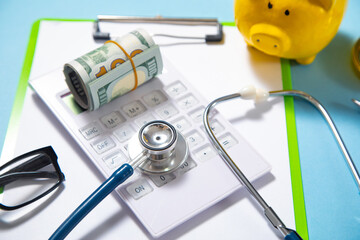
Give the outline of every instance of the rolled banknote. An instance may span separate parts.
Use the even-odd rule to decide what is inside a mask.
[[[115,42],[110,42],[64,65],[64,73],[66,82],[76,101],[83,109],[94,110],[113,99],[126,93],[162,72],[163,65],[160,50],[148,33],[142,29],[137,29],[122,37],[116,39]],[[137,79],[137,84],[136,84],[133,66],[124,52],[120,49],[119,45],[123,48],[132,59],[136,69]]]

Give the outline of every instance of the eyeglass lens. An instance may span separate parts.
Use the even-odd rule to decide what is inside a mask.
[[[9,207],[14,207],[28,202],[40,196],[56,185],[60,180],[55,168],[54,167],[49,156],[41,152],[22,158],[21,158],[11,164],[0,170],[0,193],[3,188],[0,198],[2,204]]]

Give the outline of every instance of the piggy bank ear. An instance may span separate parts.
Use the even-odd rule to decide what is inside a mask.
[[[325,10],[328,11],[332,6],[335,0],[308,0],[310,3],[321,7]]]

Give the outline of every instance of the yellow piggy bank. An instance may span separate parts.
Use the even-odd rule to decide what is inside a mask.
[[[308,64],[312,63],[316,56],[332,39],[335,35],[338,29],[346,7],[347,0],[246,0],[235,0],[235,23],[248,44],[267,54],[286,58],[293,59],[302,64]]]

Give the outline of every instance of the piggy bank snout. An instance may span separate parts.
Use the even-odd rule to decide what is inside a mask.
[[[290,49],[291,45],[290,39],[286,33],[280,28],[276,26],[268,24],[263,23],[259,23],[254,25],[250,28],[250,40],[253,46],[258,49],[268,54],[277,55],[285,52]]]

